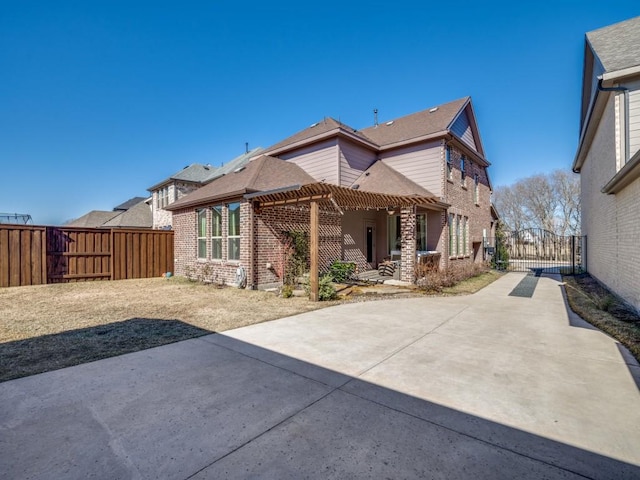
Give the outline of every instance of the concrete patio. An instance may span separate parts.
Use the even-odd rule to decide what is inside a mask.
[[[194,479],[245,478],[599,478],[640,478],[640,367],[615,341],[568,313],[558,277],[541,276],[530,290],[531,296],[510,296],[526,275],[511,272],[477,294],[465,297],[400,299],[348,304],[0,384],[0,470],[6,479],[143,478]]]

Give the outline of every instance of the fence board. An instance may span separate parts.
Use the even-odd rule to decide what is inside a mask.
[[[171,270],[173,262],[173,232],[141,229],[87,229],[71,227],[56,227],[26,226],[8,224],[0,226],[0,287],[67,282],[154,277]]]

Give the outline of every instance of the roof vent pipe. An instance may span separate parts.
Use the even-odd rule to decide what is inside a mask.
[[[378,125],[378,110],[376,107],[373,111],[374,115],[374,126],[377,127]]]
[[[245,154],[249,152],[249,143],[247,142],[245,142]]]

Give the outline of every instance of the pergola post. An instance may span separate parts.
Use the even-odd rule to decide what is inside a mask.
[[[317,201],[311,201],[310,206],[310,301],[319,301],[319,219],[319,206]]]

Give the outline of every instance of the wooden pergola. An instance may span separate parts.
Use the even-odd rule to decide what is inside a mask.
[[[362,191],[355,188],[350,188],[320,182],[304,185],[296,185],[274,190],[254,193],[244,196],[252,202],[256,211],[282,206],[306,204],[310,204],[310,299],[318,302],[319,270],[319,203],[330,204],[342,213],[342,210],[379,210],[391,208],[403,208],[421,205],[425,206],[430,205],[439,209],[447,208],[438,198],[415,195],[394,195]]]

